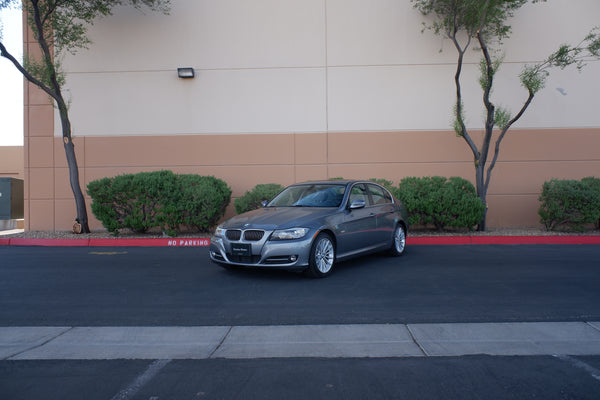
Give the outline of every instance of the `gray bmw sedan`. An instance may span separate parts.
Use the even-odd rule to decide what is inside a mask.
[[[261,208],[235,216],[217,227],[209,248],[210,259],[223,267],[269,267],[296,270],[305,270],[311,277],[324,277],[332,273],[335,262],[357,256],[378,251],[387,251],[394,256],[401,256],[405,249],[408,221],[405,207],[383,187],[371,181],[349,181],[335,180],[328,181],[299,183],[289,186]]]

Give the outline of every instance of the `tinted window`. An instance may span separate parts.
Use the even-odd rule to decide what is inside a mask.
[[[357,184],[352,187],[350,194],[349,200],[349,204],[352,204],[353,201],[358,200],[363,200],[368,207],[371,204],[369,200],[369,198],[367,190],[364,184]]]
[[[387,191],[380,187],[375,185],[371,185],[369,184],[368,186],[370,194],[371,194],[373,202],[376,205],[391,203],[392,199],[390,195]]]

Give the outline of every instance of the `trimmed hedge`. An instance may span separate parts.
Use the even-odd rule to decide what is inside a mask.
[[[174,235],[181,231],[193,229],[206,233],[217,224],[224,214],[231,197],[231,190],[225,182],[212,176],[180,175],[165,170],[153,172],[144,172],[136,174],[127,174],[110,178],[103,178],[89,183],[86,190],[92,199],[91,210],[96,217],[108,231],[118,235],[120,229],[128,228],[136,232],[144,232],[157,227],[170,235]]]
[[[586,177],[581,179],[582,182],[588,185],[600,196],[600,178],[592,177]],[[595,227],[596,229],[600,229],[600,216],[596,222]]]
[[[251,191],[247,191],[242,197],[238,198],[234,201],[234,206],[237,213],[239,214],[256,209],[260,208],[263,201],[272,199],[285,188],[281,185],[272,183],[270,184],[260,184],[255,186]]]
[[[430,177],[409,177],[402,179],[397,188],[393,190],[393,195],[403,202],[407,209],[409,216],[410,225],[433,225],[436,229],[441,230],[447,227],[473,229],[483,218],[485,207],[482,201],[478,198],[475,188],[468,180],[458,177],[449,178],[438,176]]]
[[[540,216],[540,221],[548,230],[567,229],[565,230],[583,231],[586,225],[595,223],[598,228],[600,224],[600,179],[592,177],[587,177],[580,181],[574,180],[563,180],[553,179],[544,183],[542,188],[542,192],[539,198],[541,203],[538,213]]]

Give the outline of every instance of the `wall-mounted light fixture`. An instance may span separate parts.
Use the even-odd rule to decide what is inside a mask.
[[[194,68],[190,67],[180,67],[182,68],[177,68],[178,77],[181,78],[194,78],[195,76]]]

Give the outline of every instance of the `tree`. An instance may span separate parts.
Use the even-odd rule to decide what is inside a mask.
[[[531,103],[535,95],[543,88],[550,69],[554,67],[564,68],[574,64],[580,71],[588,60],[600,58],[600,28],[594,28],[577,46],[563,45],[545,60],[533,65],[526,65],[519,76],[522,86],[527,90],[527,95],[517,114],[513,115],[506,109],[495,105],[491,98],[495,75],[502,64],[502,57],[493,57],[494,52],[491,46],[502,46],[502,40],[508,38],[512,29],[506,22],[520,8],[530,0],[411,0],[413,6],[424,15],[433,17],[433,22],[424,25],[426,29],[431,29],[435,34],[444,36],[451,40],[457,52],[456,74],[454,78],[456,90],[456,99],[453,112],[454,116],[454,129],[457,135],[465,141],[473,154],[476,173],[476,191],[486,207],[486,211],[477,229],[484,231],[486,227],[487,205],[487,193],[493,170],[498,159],[501,143],[509,129],[521,118]],[[479,82],[483,92],[483,103],[485,110],[485,119],[482,143],[479,148],[466,127],[461,82],[464,57],[467,50],[474,41],[478,43],[482,57],[480,64],[481,75]],[[496,127],[497,133],[494,144],[493,157],[489,161],[490,151]],[[536,3],[544,0],[532,0]]]
[[[65,77],[60,65],[61,56],[67,52],[74,54],[81,49],[86,49],[91,42],[87,36],[87,29],[97,18],[110,15],[116,6],[130,5],[136,8],[145,7],[153,11],[168,13],[171,0],[23,0],[22,5],[27,14],[28,25],[40,48],[41,56],[38,60],[25,53],[23,63],[16,59],[4,45],[0,35],[0,55],[10,61],[23,75],[27,80],[37,86],[52,98],[59,113],[61,122],[63,143],[69,170],[70,185],[76,202],[77,221],[81,226],[81,233],[89,233],[87,210],[83,194],[79,182],[79,172],[72,137],[72,132],[67,101],[62,90],[65,83]],[[20,0],[0,0],[0,9],[19,6]]]

